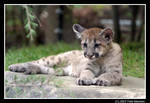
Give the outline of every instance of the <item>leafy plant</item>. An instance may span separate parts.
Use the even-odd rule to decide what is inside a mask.
[[[33,12],[32,8],[26,5],[23,5],[24,9],[25,7],[26,14],[25,25],[25,29],[27,33],[28,33],[26,37],[29,38],[30,38],[31,41],[33,41],[33,37],[36,36],[36,31],[35,30],[38,25],[35,21],[36,18],[34,14],[33,16]]]

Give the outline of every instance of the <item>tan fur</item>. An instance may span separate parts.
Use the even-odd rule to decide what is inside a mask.
[[[18,64],[14,64],[10,66],[9,67],[10,70],[16,72],[23,72],[28,74],[37,73],[51,74],[56,75],[57,73],[53,69],[53,67],[61,64],[62,63],[66,64],[62,67],[63,73],[62,75],[67,75],[75,77],[77,77],[77,81],[76,81],[78,85],[93,85],[91,84],[98,85],[106,86],[115,85],[120,85],[122,80],[122,54],[120,46],[110,40],[110,42],[106,41],[106,39],[102,37],[105,34],[99,34],[102,33],[103,29],[99,28],[89,28],[91,29],[86,29],[82,32],[80,33],[81,35],[81,41],[82,49],[84,50],[76,50],[70,51],[56,55],[42,58],[38,60],[25,63]],[[88,52],[89,54],[97,52],[99,55],[99,57],[94,56],[90,57],[86,57],[84,56],[84,52]],[[95,43],[101,43],[99,47],[94,48]],[[85,42],[87,43],[87,48],[83,47]],[[107,30],[106,31],[108,34]]]

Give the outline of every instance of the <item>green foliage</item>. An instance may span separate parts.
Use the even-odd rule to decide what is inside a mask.
[[[7,12],[8,10],[9,12],[12,11],[13,7],[12,5],[6,5]]]
[[[132,18],[132,13],[130,12],[126,12],[126,14],[125,14],[128,18]]]
[[[39,59],[42,57],[47,57],[45,56],[53,55],[64,52],[71,50],[80,49],[80,45],[76,43],[74,44],[68,44],[61,42],[57,43],[55,45],[51,44],[43,46],[42,45],[38,46],[31,45],[33,46],[27,47],[24,46],[20,49],[12,48],[7,51],[5,55],[5,70],[8,70],[8,66],[12,64],[17,63],[25,62]],[[128,43],[124,44],[121,44],[121,46],[123,53],[123,75],[126,76],[128,75],[136,77],[144,77],[145,69],[145,56],[144,43]],[[63,63],[59,66],[55,67],[55,69],[63,67],[66,64],[64,63]],[[61,71],[60,72],[61,74]]]
[[[9,26],[13,26],[14,22],[13,20],[9,19],[7,22],[8,27]]]
[[[95,6],[90,6],[96,11],[98,11],[103,9],[106,8],[106,5],[95,5],[97,6],[93,5]],[[107,7],[110,7],[108,4]]]
[[[32,8],[26,5],[22,6],[25,8],[26,12],[25,26],[25,29],[27,33],[28,33],[26,37],[29,38],[30,38],[31,42],[32,41],[34,36],[36,36],[36,31],[35,30],[38,26],[38,24],[34,22],[36,18],[33,14],[32,9]]]
[[[6,20],[6,25],[8,26],[7,30],[8,29],[7,32],[10,32],[6,35],[11,34],[10,31],[11,33],[11,29],[8,28],[12,28],[14,27],[12,26],[16,26],[17,29],[18,27],[22,26],[22,24],[19,16],[17,15],[20,14],[21,10],[22,12],[22,7],[18,6],[11,5],[7,5],[5,6],[6,12],[6,16],[5,14],[6,18],[5,16]],[[13,15],[11,14],[14,13]]]
[[[83,5],[75,5],[72,7],[77,8],[83,8]]]

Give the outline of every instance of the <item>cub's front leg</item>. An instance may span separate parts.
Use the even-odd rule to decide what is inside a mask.
[[[93,80],[95,76],[92,71],[85,69],[87,70],[82,70],[80,74],[80,77],[76,79],[78,80],[76,81],[78,85],[92,85],[93,84]]]
[[[55,70],[54,72],[53,68],[47,67],[36,63],[30,62],[26,62],[28,63],[23,63],[13,64],[8,67],[10,71],[15,72],[21,72],[27,74],[55,74]]]
[[[122,79],[122,74],[117,72],[111,72],[102,74],[97,78],[96,77],[94,81],[95,83],[93,84],[101,86],[106,86],[117,85],[121,85]]]

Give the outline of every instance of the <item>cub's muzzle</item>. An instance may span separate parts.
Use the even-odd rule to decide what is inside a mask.
[[[97,58],[99,57],[99,54],[97,53],[92,53],[88,54],[87,52],[84,52],[84,56],[90,59]]]

